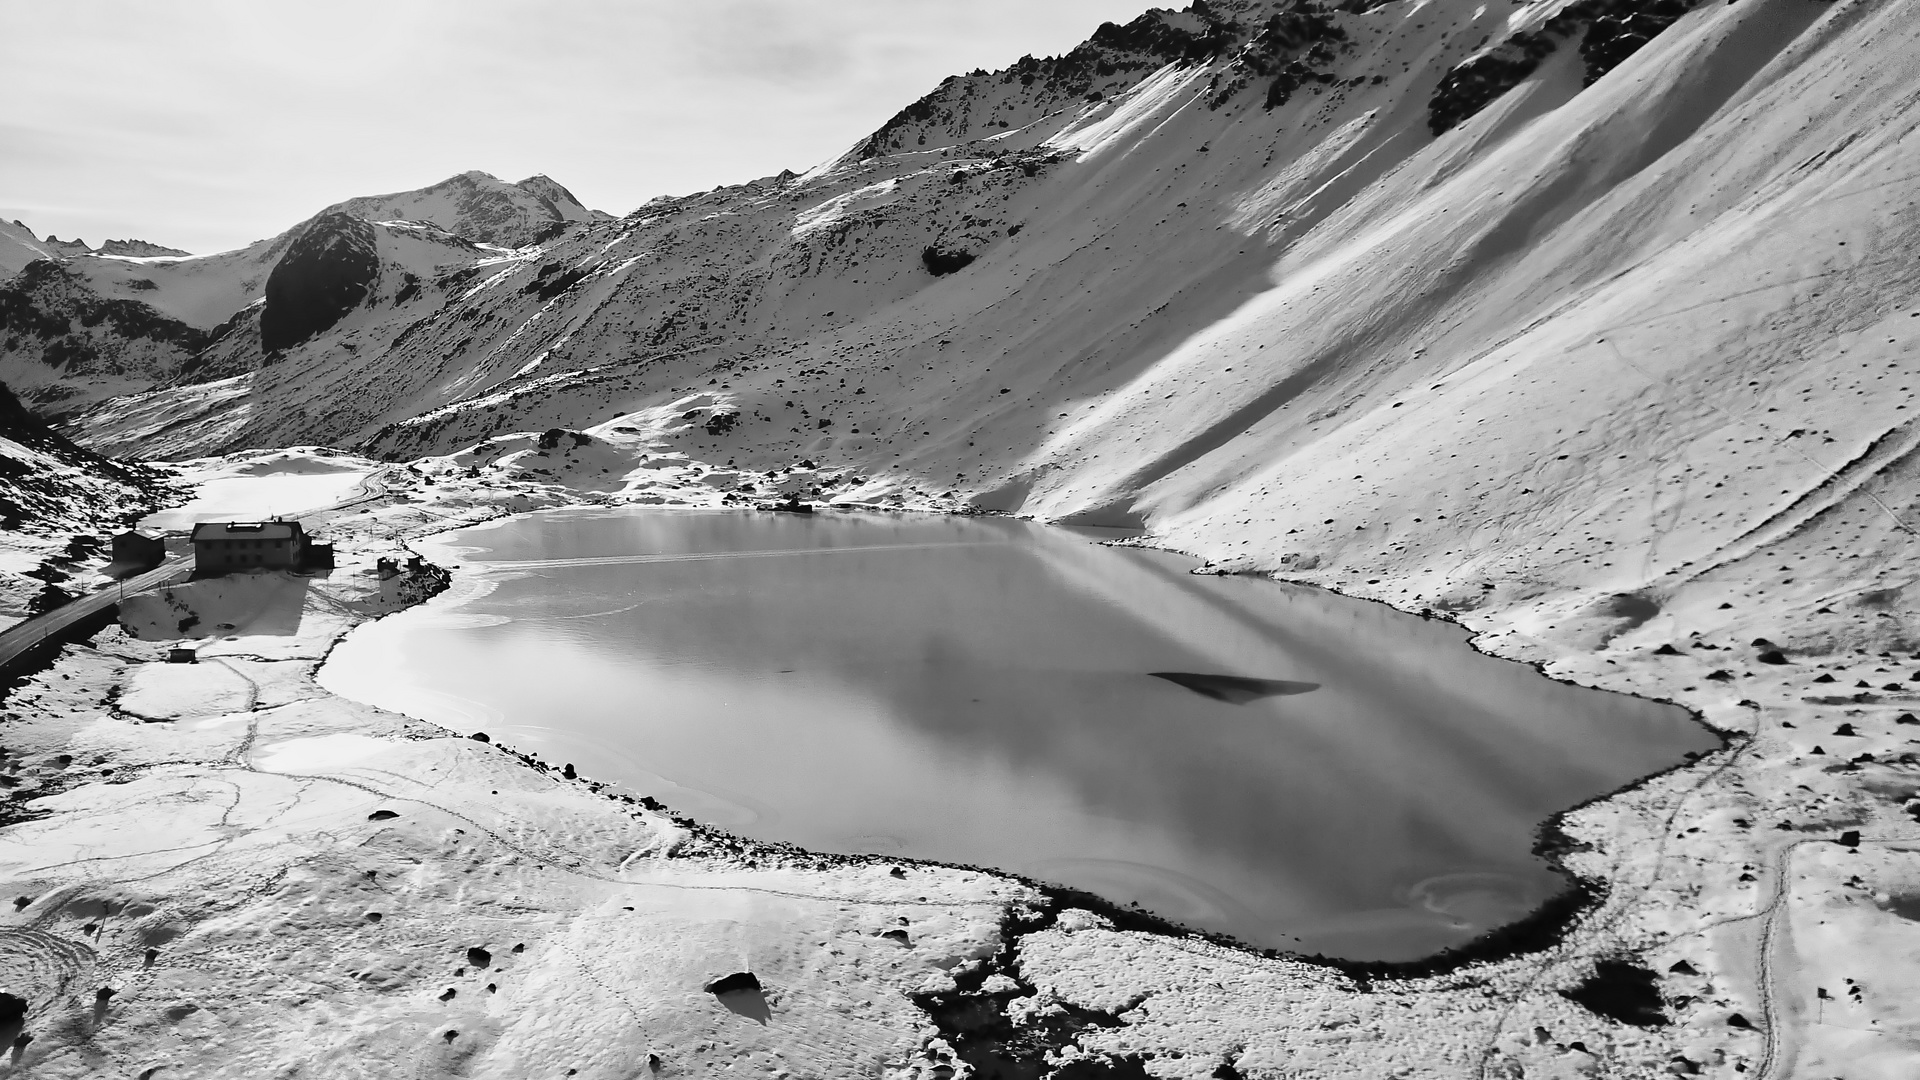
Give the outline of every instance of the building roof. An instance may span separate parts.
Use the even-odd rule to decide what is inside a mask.
[[[195,525],[191,534],[192,541],[238,539],[292,539],[302,534],[300,523],[296,521],[270,521],[266,522],[202,522]]]

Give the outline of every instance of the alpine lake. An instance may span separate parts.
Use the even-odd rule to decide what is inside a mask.
[[[1304,586],[1192,573],[1194,560],[1010,519],[854,512],[788,513],[590,508],[522,515],[448,534],[419,546],[434,561],[458,567],[453,588],[424,605],[360,628],[334,651],[320,678],[335,693],[509,745],[731,832],[823,850],[998,867],[1260,946],[1360,960],[1414,960],[1522,918],[1569,884],[1532,851],[1540,825],[1556,813],[1718,746],[1712,734],[1675,706],[1568,685],[1471,649],[1461,628]]]

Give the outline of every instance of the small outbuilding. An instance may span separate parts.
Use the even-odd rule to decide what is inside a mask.
[[[111,537],[111,561],[103,572],[110,577],[124,577],[158,567],[166,558],[165,544],[162,538],[130,530]]]
[[[204,522],[196,525],[191,534],[197,576],[218,575],[240,570],[265,569],[301,570],[317,566],[332,566],[332,545],[313,543],[298,521],[271,520],[262,522]]]

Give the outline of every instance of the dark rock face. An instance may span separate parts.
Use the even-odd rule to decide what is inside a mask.
[[[262,346],[270,353],[294,346],[335,325],[343,316],[364,301],[379,280],[380,264],[372,225],[343,213],[328,213],[315,220],[291,246],[267,279],[260,323]]]
[[[1443,77],[1429,103],[1429,129],[1437,137],[1474,115],[1536,70],[1540,62],[1556,49],[1556,36],[1550,32],[1518,33],[1487,54],[1458,65]]]
[[[921,256],[922,261],[928,272],[937,277],[952,273],[964,268],[976,259],[972,253],[962,250],[945,250],[937,246],[930,245],[923,249]]]
[[[1429,129],[1437,136],[1466,120],[1531,74],[1558,44],[1584,32],[1579,50],[1584,64],[1584,85],[1591,85],[1691,9],[1691,0],[1581,0],[1557,13],[1540,31],[1515,34],[1489,53],[1458,65],[1441,80],[1429,105]]]

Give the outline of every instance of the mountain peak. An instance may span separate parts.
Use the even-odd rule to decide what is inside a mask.
[[[546,241],[573,222],[599,220],[607,216],[586,209],[562,186],[541,174],[511,185],[481,170],[470,170],[427,187],[414,190],[349,199],[326,209],[373,221],[398,220],[425,221],[471,241],[516,248]]]

